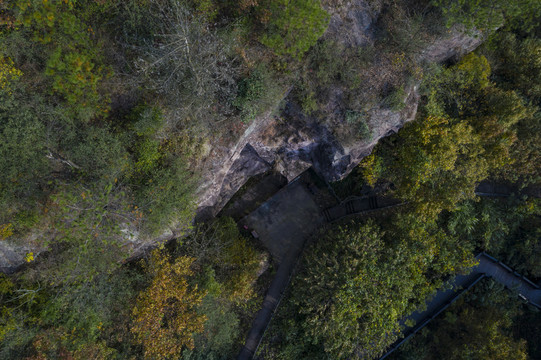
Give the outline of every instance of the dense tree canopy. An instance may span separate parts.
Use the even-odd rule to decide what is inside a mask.
[[[201,302],[205,294],[197,289],[197,286],[190,288],[186,278],[194,273],[189,269],[195,259],[187,257],[180,257],[172,261],[158,251],[154,251],[151,263],[153,275],[153,279],[148,289],[138,295],[137,303],[133,311],[133,324],[131,330],[137,341],[143,345],[145,357],[161,359],[180,355],[184,347],[192,349],[194,345],[193,334],[203,332],[206,316],[198,315],[195,309]]]
[[[434,5],[439,6],[447,17],[447,26],[457,23],[462,23],[471,28],[475,27],[483,31],[495,29],[503,25],[507,22],[522,22],[521,26],[525,27],[534,26],[537,17],[541,15],[541,7],[538,1],[534,0],[437,0],[433,0]]]
[[[473,194],[477,183],[486,178],[509,181],[534,193],[540,182],[540,43],[533,26],[540,10],[539,1],[393,0],[354,2],[331,0],[48,0],[0,0],[0,241],[2,257],[16,247],[23,265],[16,274],[0,277],[0,359],[230,359],[238,352],[277,265],[228,217],[193,223],[197,195],[205,190],[199,174],[221,166],[215,153],[229,154],[268,119],[280,130],[289,127],[288,120],[304,119],[311,129],[325,129],[326,140],[339,142],[347,153],[352,142],[370,147],[381,124],[370,114],[381,113],[394,120],[412,107],[404,103],[421,95],[417,119],[379,144],[357,173],[377,189],[406,203],[384,216],[331,225],[312,238],[262,347],[270,359],[368,358],[378,356],[400,333],[400,322],[448,279],[472,266],[473,251],[488,250],[528,276],[541,277],[538,201],[522,197],[477,201]],[[466,328],[472,343],[455,343],[441,330],[433,331],[454,357],[523,357],[525,346],[508,334],[508,314],[493,303],[458,308],[446,325],[454,335]],[[420,63],[421,51],[445,35],[444,22],[479,30],[490,39],[474,53],[441,65]],[[352,25],[363,34],[324,34],[333,16],[333,30]],[[144,246],[172,236],[176,238],[153,253]],[[533,321],[524,320],[535,335],[539,330]],[[303,134],[306,129],[293,127],[289,130]],[[352,176],[358,187],[369,188]],[[341,191],[345,198],[355,191]]]
[[[531,117],[535,111],[534,107],[527,105],[516,92],[503,90],[489,81],[490,69],[487,58],[471,53],[453,67],[446,69],[437,69],[427,83],[426,95],[427,101],[426,108],[421,112],[418,120],[408,125],[393,139],[383,144],[377,150],[370,164],[366,163],[365,172],[366,176],[380,176],[389,180],[397,187],[396,194],[414,205],[420,215],[432,218],[442,210],[452,210],[459,201],[473,198],[476,184],[498,170],[512,162],[510,152],[513,144],[516,140],[516,131],[514,125]]]
[[[462,359],[529,359],[526,349],[526,342],[522,339],[516,339],[512,332],[514,320],[521,312],[520,305],[516,299],[502,286],[490,280],[484,280],[468,294],[461,298],[432,323],[391,356],[392,359],[426,359],[441,358],[457,360]]]
[[[287,311],[283,312],[279,327],[284,333],[283,338],[287,340],[273,356],[281,358],[308,358],[312,356],[344,358],[357,354],[364,358],[372,358],[379,355],[396,339],[400,332],[400,320],[421,305],[430,294],[441,285],[445,276],[468,268],[473,263],[467,246],[457,246],[456,240],[432,224],[427,226],[413,217],[405,215],[394,218],[392,223],[386,223],[388,229],[384,232],[374,222],[356,223],[331,227],[317,237],[318,241],[308,250],[303,262],[303,269],[293,284],[294,291]]]

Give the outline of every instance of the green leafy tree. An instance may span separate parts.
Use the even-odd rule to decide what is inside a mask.
[[[74,130],[66,128],[59,140],[58,149],[58,153],[53,155],[62,162],[75,174],[80,174],[86,179],[92,181],[114,182],[115,178],[120,178],[128,167],[128,153],[118,136],[105,126],[80,125]]]
[[[197,309],[198,313],[207,317],[203,332],[194,336],[194,348],[183,351],[183,359],[197,360],[195,359],[224,360],[235,356],[239,342],[244,340],[241,325],[253,316],[252,306],[259,306],[255,291],[258,272],[261,267],[262,254],[256,250],[252,243],[240,234],[237,225],[231,217],[221,217],[210,223],[197,225],[189,235],[177,246],[176,253],[180,256],[188,256],[196,259],[192,267],[202,270],[197,273],[194,282],[198,284],[199,288],[207,293],[201,304]]]
[[[240,304],[245,303],[254,297],[254,285],[262,256],[247,239],[240,234],[237,225],[233,219],[228,217],[221,217],[213,223],[198,226],[181,247],[181,252],[185,252],[190,256],[195,257],[199,263],[212,267],[215,271],[218,281],[223,284],[220,296],[230,302]]]
[[[193,154],[189,150],[177,152],[171,141],[164,140],[160,134],[163,130],[164,124],[163,114],[159,108],[145,105],[138,105],[132,111],[127,120],[129,120],[128,129],[121,135],[131,154],[131,163],[129,167],[123,160],[117,158],[117,164],[121,165],[122,172],[133,191],[135,204],[140,214],[142,222],[142,229],[145,235],[160,235],[166,230],[181,231],[189,229],[194,215],[193,193],[196,177],[189,167],[189,156]]]
[[[488,176],[488,168],[481,155],[483,151],[480,142],[480,137],[474,133],[472,127],[464,123],[452,124],[446,118],[428,117],[421,122],[413,124],[405,129],[399,136],[403,143],[397,147],[396,157],[387,169],[385,173],[397,187],[397,192],[400,197],[415,204],[420,214],[432,218],[443,209],[452,209],[456,203],[462,200],[473,197],[476,183]]]
[[[511,162],[510,150],[516,138],[513,126],[518,122],[531,116],[534,109],[526,105],[517,93],[499,89],[489,81],[490,69],[487,59],[471,53],[453,67],[439,70],[429,79],[426,91],[427,106],[416,121],[405,126],[394,139],[381,145],[376,151],[375,158],[365,163],[364,173],[374,178],[374,171],[370,167],[378,168],[381,175],[395,184],[397,195],[412,204],[421,216],[433,219],[441,210],[451,210],[462,200],[473,198],[476,184],[489,176],[491,172],[496,171]]]
[[[98,47],[92,40],[93,29],[80,18],[76,7],[77,1],[73,0],[59,1],[46,1],[33,0],[29,1],[16,1],[13,7],[16,14],[17,26],[22,28],[18,31],[28,31],[32,36],[32,41],[42,45],[46,56],[44,73],[50,80],[50,87],[53,92],[59,95],[66,101],[71,114],[77,116],[82,119],[89,120],[95,116],[107,114],[108,108],[108,98],[100,91],[99,84],[107,75],[107,69],[103,66]]]
[[[476,101],[485,89],[490,86],[490,82],[489,77],[491,73],[490,65],[486,57],[478,55],[474,53],[470,53],[454,66],[448,68],[440,67],[434,67],[424,83],[425,91],[428,101],[426,106],[428,114],[437,116],[448,115],[453,117],[466,116],[470,110],[475,109]]]
[[[255,68],[251,71],[249,76],[241,80],[238,84],[238,91],[232,104],[240,111],[240,116],[242,121],[248,123],[255,119],[255,117],[275,106],[279,100],[283,95],[283,89],[278,78],[274,76],[272,72],[264,66],[260,65]]]
[[[517,91],[532,100],[537,104],[541,101],[541,61],[539,55],[541,51],[541,39],[534,37],[521,38],[511,32],[501,31],[491,36],[483,50],[494,64],[493,77],[494,81],[504,89]]]
[[[41,110],[47,110],[42,104],[35,104],[31,101],[26,102],[22,101],[20,93],[10,93],[5,88],[0,91],[0,205],[0,211],[6,214],[10,208],[16,211],[20,206],[24,207],[42,196],[42,187],[46,181],[48,174],[52,170],[47,158],[47,142],[45,136],[45,128],[36,114]]]
[[[208,318],[205,323],[203,332],[194,336],[195,345],[193,350],[186,349],[182,354],[182,360],[224,360],[232,358],[237,349],[234,346],[240,338],[240,320],[235,308],[232,307],[215,294],[211,294],[209,289],[209,294],[204,298],[198,310],[199,313],[203,314]]]
[[[48,246],[54,253],[35,274],[47,280],[51,285],[64,286],[82,284],[102,274],[110,274],[120,266],[120,261],[126,256],[127,252],[122,246],[137,223],[137,212],[130,207],[127,196],[117,183],[112,182],[107,184],[98,184],[93,188],[81,186],[77,187],[73,186],[58,189],[57,193],[51,196],[51,201],[47,206],[47,210],[56,233],[53,241],[47,238],[42,240],[42,244]]]
[[[441,217],[442,225],[447,227],[449,233],[472,244],[477,248],[486,251],[526,276],[537,277],[541,274],[541,264],[539,257],[541,250],[541,241],[539,235],[540,220],[538,215],[541,211],[539,201],[535,199],[523,199],[512,197],[506,199],[491,199],[483,198],[479,201],[467,201],[460,204],[456,210]]]
[[[447,19],[447,25],[450,26],[456,23],[460,23],[464,24],[469,28],[477,28],[481,30],[493,30],[501,26],[506,22],[521,23],[521,27],[532,27],[535,23],[536,19],[541,13],[541,6],[537,0],[511,0],[507,1],[503,0],[433,0],[433,4],[441,8]]]
[[[455,245],[457,241],[432,225],[428,226],[411,216],[397,217],[390,227],[389,233],[385,233],[371,221],[365,224],[352,223],[342,227],[330,228],[320,236],[317,243],[309,250],[303,262],[303,269],[293,283],[292,305],[297,314],[284,320],[285,337],[288,344],[282,347],[282,355],[288,351],[288,345],[297,346],[297,356],[307,356],[313,346],[321,347],[327,355],[336,358],[347,358],[353,354],[362,352],[363,356],[368,358],[380,355],[397,337],[400,332],[399,320],[416,309],[438,287],[442,285],[442,280],[445,276],[468,268],[472,264],[468,248]],[[297,341],[306,345],[292,345]]]
[[[522,186],[541,184],[541,168],[537,165],[541,163],[541,111],[538,111],[534,116],[522,121],[516,126],[517,134],[517,140],[510,149],[511,163],[503,168],[500,174],[502,177],[513,182],[518,183]]]
[[[268,15],[268,19],[265,19],[265,31],[260,37],[261,43],[267,46],[277,54],[283,56],[287,55],[299,60],[309,48],[315,44],[318,39],[322,36],[328,25],[329,16],[322,8],[319,0],[266,0],[259,3],[257,10]]]
[[[428,326],[390,357],[403,360],[410,359],[428,359],[441,358],[457,360],[474,359],[490,360],[495,359],[511,359],[524,360],[529,358],[526,349],[526,341],[522,339],[516,339],[510,330],[514,319],[520,312],[517,301],[500,285],[495,283],[491,280],[484,280],[466,295],[460,299]]]
[[[512,163],[504,167],[499,175],[510,181],[526,186],[541,183],[541,170],[538,165],[541,160],[541,112],[539,108],[541,104],[541,62],[539,54],[541,50],[541,42],[539,38],[528,37],[524,38],[517,36],[510,32],[502,32],[493,35],[483,50],[494,64],[493,78],[498,86],[511,91],[515,91],[536,107],[531,115],[527,116],[516,124],[517,140],[511,148],[511,155]]]

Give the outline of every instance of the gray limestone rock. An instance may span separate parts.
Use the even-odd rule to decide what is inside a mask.
[[[214,147],[203,168],[203,181],[198,191],[199,214],[205,213],[206,217],[216,215],[238,189],[251,177],[271,169],[280,173],[290,181],[311,166],[326,181],[336,181],[346,176],[362,159],[369,154],[379,139],[396,132],[407,122],[415,118],[420,97],[417,91],[417,84],[405,87],[404,109],[397,111],[390,110],[381,105],[372,107],[367,113],[366,121],[371,133],[370,139],[351,138],[347,139],[333,128],[333,122],[326,119],[314,119],[302,113],[288,96],[289,91],[285,92],[286,107],[279,118],[266,114],[254,121],[236,143],[226,148]],[[376,24],[380,9],[363,0],[342,0],[339,8],[325,7],[331,16],[329,27],[323,37],[354,47],[362,47],[373,42]],[[429,43],[416,57],[416,62],[422,66],[423,63],[440,62],[459,57],[473,50],[483,42],[483,36],[477,33],[469,34],[459,27],[453,27],[439,38]],[[328,106],[330,117],[340,111],[339,104],[342,93],[341,89],[330,89],[331,95]]]

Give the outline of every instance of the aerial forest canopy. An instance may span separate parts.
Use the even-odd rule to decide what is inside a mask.
[[[400,336],[401,320],[418,308],[450,279],[475,265],[474,254],[485,250],[536,282],[541,279],[540,185],[541,172],[541,1],[527,0],[0,0],[0,239],[1,271],[12,251],[23,251],[23,261],[9,274],[0,273],[0,359],[232,359],[238,353],[276,269],[254,234],[238,225],[234,216],[195,217],[209,172],[232,166],[214,154],[222,151],[230,158],[272,117],[277,130],[262,134],[268,140],[293,130],[286,142],[302,144],[302,136],[325,127],[325,138],[341,140],[341,150],[360,142],[364,158],[346,179],[328,186],[342,200],[367,188],[403,203],[387,216],[359,217],[326,225],[311,237],[257,356],[266,359],[376,359]],[[504,290],[487,281],[394,355],[397,359],[540,358],[539,335],[539,318]],[[426,53],[447,36],[481,44],[436,63]],[[475,192],[480,181],[511,184],[517,191],[506,198],[480,198]],[[382,122],[407,113],[417,114],[395,134],[378,133]],[[271,163],[275,170],[293,168],[287,157],[318,162],[303,153],[315,147],[307,146]],[[365,26],[337,36],[353,12]],[[463,329],[474,335],[466,338],[451,338]],[[290,119],[297,117],[311,125],[305,129]],[[369,117],[376,109],[385,113],[385,119]],[[441,354],[441,346],[454,349],[449,356]]]

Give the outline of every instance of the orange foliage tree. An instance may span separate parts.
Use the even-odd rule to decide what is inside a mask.
[[[198,290],[197,286],[189,287],[187,278],[194,274],[190,268],[195,259],[190,257],[183,256],[172,261],[163,251],[155,250],[152,255],[149,269],[153,276],[151,284],[146,290],[140,293],[132,313],[132,326],[131,330],[137,342],[143,345],[145,359],[161,359],[169,357],[179,357],[184,348],[193,349],[194,344],[193,334],[203,332],[206,316],[197,314],[196,308],[201,302],[206,293]]]

